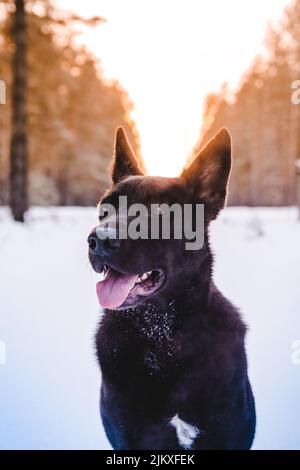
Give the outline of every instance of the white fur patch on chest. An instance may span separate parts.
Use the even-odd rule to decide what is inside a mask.
[[[190,449],[194,441],[201,432],[197,427],[184,421],[179,418],[178,414],[177,414],[170,420],[170,424],[175,428],[179,444],[186,450]]]

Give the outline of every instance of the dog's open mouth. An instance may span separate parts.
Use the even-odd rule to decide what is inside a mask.
[[[97,293],[100,305],[105,308],[111,309],[115,309],[124,304],[131,305],[135,303],[138,296],[146,297],[158,290],[163,284],[165,276],[163,270],[159,269],[150,271],[140,274],[124,274],[112,268],[113,267],[104,266],[104,279],[97,283]]]

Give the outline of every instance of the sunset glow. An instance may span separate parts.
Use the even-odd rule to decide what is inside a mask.
[[[263,43],[268,22],[277,20],[289,0],[254,0],[249,4],[236,0],[213,0],[205,3],[198,0],[171,0],[144,2],[137,0],[72,0],[72,10],[84,16],[99,15],[106,17],[107,22],[91,30],[86,28],[78,40],[87,45],[101,61],[102,67],[106,77],[117,79],[128,92],[135,106],[133,115],[141,137],[142,152],[149,174],[172,175],[179,174],[199,135],[202,117],[203,101],[207,93],[218,90],[224,81],[228,81],[231,86],[236,86],[241,75],[249,66],[255,55],[263,50]],[[70,2],[66,0],[56,0],[57,5],[70,10]]]

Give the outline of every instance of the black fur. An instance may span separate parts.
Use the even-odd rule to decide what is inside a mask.
[[[212,279],[213,258],[209,244],[208,230],[209,222],[215,218],[225,202],[227,183],[231,167],[230,146],[230,135],[224,129],[207,146],[184,172],[180,178],[143,177],[131,151],[127,154],[124,133],[118,130],[115,162],[113,171],[114,187],[105,197],[106,201],[116,204],[118,195],[127,195],[130,202],[141,202],[147,205],[156,202],[205,203],[206,222],[205,229],[205,245],[201,251],[185,251],[184,240],[122,240],[120,248],[103,261],[90,253],[90,261],[97,271],[101,262],[108,262],[121,272],[140,273],[160,267],[166,272],[166,279],[163,287],[153,295],[132,308],[105,311],[96,338],[97,353],[102,373],[101,400],[101,415],[107,435],[114,449],[183,449],[179,442],[175,428],[170,423],[171,418],[176,415],[182,420],[197,427],[199,432],[190,449],[251,449],[255,428],[255,410],[254,401],[247,373],[247,362],[244,343],[246,329],[236,308],[218,291]]]

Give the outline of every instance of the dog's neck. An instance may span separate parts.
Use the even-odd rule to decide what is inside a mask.
[[[194,315],[199,315],[206,310],[215,287],[213,282],[209,276],[204,280],[202,276],[199,280],[199,275],[195,275],[192,279],[190,285],[178,293],[165,298],[160,298],[147,300],[138,306],[133,308],[124,310],[118,314],[131,319],[137,326],[137,323],[148,338],[162,334],[169,336],[174,328],[179,328],[181,323],[189,316]]]
[[[211,289],[209,280],[207,283],[201,285],[201,289],[192,286],[183,294],[174,298],[163,304],[158,302],[147,301],[135,308],[117,313],[124,316],[124,320],[130,322],[139,333],[144,337],[146,346],[143,352],[143,358],[144,364],[150,375],[157,377],[163,377],[168,375],[170,367],[176,365],[178,358],[176,342],[174,339],[184,326],[188,317],[198,316],[200,323],[203,314],[203,326],[206,322],[205,308]]]
[[[151,299],[145,301],[137,307],[123,310],[123,314],[130,316],[135,320],[142,317],[147,325],[149,319],[158,326],[164,323],[166,318],[172,318],[179,321],[181,316],[186,316],[195,312],[199,312],[209,304],[211,296],[214,291],[214,284],[212,280],[212,274],[213,258],[207,241],[206,248],[206,253],[205,257],[200,258],[198,263],[194,265],[194,269],[186,273],[184,281],[180,279],[175,282],[173,288],[169,289],[167,294],[162,295],[158,295]]]
[[[177,364],[178,356],[176,338],[180,332],[196,321],[205,326],[208,322],[208,306],[214,287],[211,277],[211,260],[206,257],[194,272],[189,274],[188,282],[180,289],[178,287],[169,294],[146,300],[137,307],[124,310],[107,312],[110,324],[114,321],[122,331],[130,332],[134,341],[139,337],[143,336],[143,349],[137,352],[137,360],[143,362],[150,375],[157,377],[164,377],[169,373],[170,367]],[[118,338],[114,344],[110,343],[109,348],[113,348],[118,351]],[[187,321],[189,317],[191,322]]]

